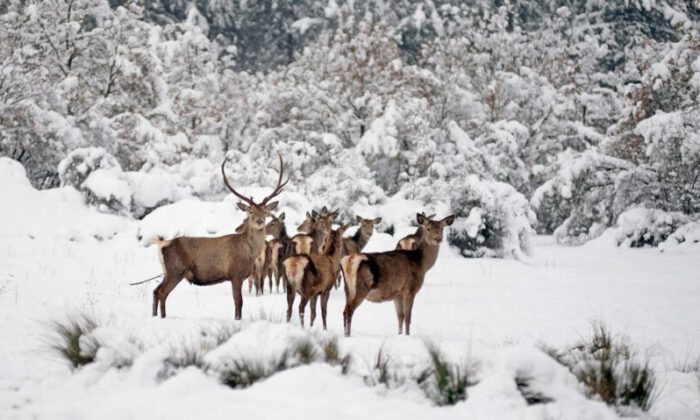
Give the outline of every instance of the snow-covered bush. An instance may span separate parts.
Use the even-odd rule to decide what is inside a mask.
[[[581,154],[573,155],[566,161],[560,163],[560,168],[556,175],[537,189],[530,201],[533,207],[544,225],[544,232],[558,225],[553,233],[560,243],[579,244],[596,237],[614,223],[615,217],[613,206],[615,198],[617,176],[621,171],[635,169],[634,165],[626,161],[614,158],[590,150]],[[559,224],[563,216],[567,217]]]
[[[448,242],[460,249],[462,255],[469,257],[494,256],[519,258],[524,253],[529,252],[529,241],[535,216],[526,198],[510,185],[502,182],[481,180],[474,176],[468,176],[464,183],[450,192],[451,206],[457,217],[448,236]]]
[[[690,246],[694,245],[699,248],[700,244],[700,220],[690,222],[683,225],[670,235],[668,237],[660,246],[661,250],[666,250],[678,246]]]
[[[81,189],[83,184],[93,171],[100,169],[121,172],[122,170],[117,160],[103,148],[97,147],[90,147],[76,149],[67,155],[58,165],[58,173],[62,186],[70,185],[77,189]]]
[[[658,209],[636,208],[632,208],[619,215],[617,222],[618,231],[616,240],[618,245],[633,247],[656,246],[665,241],[680,226],[688,222],[689,220],[688,216],[678,212],[667,212]]]

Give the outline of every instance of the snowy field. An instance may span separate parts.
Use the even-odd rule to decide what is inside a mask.
[[[493,259],[464,259],[445,245],[415,302],[411,337],[397,336],[394,305],[364,302],[353,319],[353,337],[342,338],[343,290],[333,290],[329,304],[328,335],[337,336],[342,352],[353,354],[352,373],[342,376],[340,368],[318,363],[290,369],[241,390],[232,390],[198,369],[188,368],[161,382],[158,378],[165,352],[206,326],[235,322],[230,283],[200,288],[182,282],[168,298],[168,319],[151,318],[151,293],[157,282],[134,286],[127,285],[161,272],[155,247],[143,245],[144,237],[165,226],[176,229],[194,226],[203,234],[230,233],[242,216],[229,196],[219,203],[182,202],[157,211],[141,223],[99,213],[82,206],[79,195],[68,188],[39,192],[30,188],[20,170],[2,160],[3,203],[0,214],[0,419],[53,419],[326,418],[355,418],[595,419],[618,418],[618,414],[603,403],[587,399],[573,376],[535,347],[540,341],[564,349],[589,334],[591,321],[602,320],[613,332],[627,336],[634,349],[656,368],[660,392],[648,417],[666,419],[700,418],[700,388],[695,373],[680,372],[682,363],[700,358],[700,248],[696,246],[633,250],[614,247],[603,238],[582,247],[561,247],[548,237],[535,238],[533,255],[524,261]],[[362,376],[375,362],[379,349],[408,366],[424,357],[424,340],[429,338],[457,360],[467,359],[478,365],[478,384],[468,389],[468,400],[449,407],[437,407],[410,386],[393,389],[367,385]],[[267,292],[262,298],[249,295],[245,286],[242,331],[206,357],[215,358],[239,351],[263,359],[282,349],[284,338],[301,334],[295,309],[292,326],[282,322],[286,306],[284,294]],[[113,354],[100,354],[97,362],[73,372],[46,348],[48,322],[78,311],[93,313],[101,321],[103,338]],[[554,402],[528,406],[513,383],[516,372],[526,372]],[[398,238],[410,230],[407,226],[394,236],[375,234],[366,249],[373,251],[392,249]],[[116,369],[107,362],[121,356],[134,358],[130,368]],[[137,337],[144,349],[131,349],[128,337]],[[302,215],[288,209],[288,220],[297,221]],[[321,336],[320,320],[312,329]]]

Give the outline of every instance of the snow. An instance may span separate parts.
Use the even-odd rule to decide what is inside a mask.
[[[132,195],[130,185],[120,177],[121,174],[110,170],[98,169],[90,173],[90,174],[81,186],[105,201],[116,200],[121,204],[123,208],[129,209],[131,207]]]
[[[564,349],[588,333],[590,320],[603,319],[612,331],[627,335],[640,353],[649,356],[661,379],[660,397],[649,415],[662,419],[693,419],[700,413],[700,393],[691,391],[696,384],[694,374],[679,372],[672,367],[700,342],[698,304],[700,259],[681,244],[663,249],[604,248],[595,243],[579,248],[559,246],[549,237],[534,238],[534,255],[525,262],[489,258],[463,259],[443,243],[438,260],[415,301],[411,337],[397,336],[394,305],[365,302],[355,312],[352,337],[342,338],[343,289],[331,291],[327,334],[316,324],[309,332],[299,329],[296,307],[291,325],[283,322],[287,299],[284,294],[244,295],[244,322],[234,322],[230,284],[196,287],[181,282],[168,300],[169,318],[163,320],[150,317],[153,283],[132,287],[127,284],[160,272],[156,249],[139,245],[137,227],[142,236],[172,233],[220,234],[234,229],[243,216],[230,195],[218,203],[187,199],[155,210],[140,222],[102,214],[85,206],[71,187],[39,192],[31,188],[19,163],[0,157],[0,175],[5,200],[0,213],[0,309],[0,419],[102,419],[203,418],[257,417],[312,418],[362,418],[617,419],[619,414],[599,401],[588,399],[569,372],[535,347],[539,340]],[[338,368],[319,363],[290,368],[244,389],[234,390],[220,384],[214,371],[186,368],[162,378],[164,360],[184,343],[201,338],[201,330],[228,325],[241,330],[204,357],[219,368],[234,356],[260,361],[274,359],[287,343],[309,335],[317,341],[337,337],[341,352],[353,355],[350,372],[344,376]],[[424,397],[417,385],[409,383],[388,388],[365,383],[380,350],[389,355],[403,377],[411,377],[426,364],[425,339],[437,343],[451,360],[466,360],[476,363],[478,384],[468,389],[468,399],[450,407],[437,407]],[[96,314],[101,326],[82,339],[100,343],[97,362],[72,372],[46,350],[47,323],[79,309]],[[556,401],[528,407],[514,385],[515,376],[532,377],[532,387]],[[400,217],[395,235],[374,233],[367,250],[391,249],[410,225]],[[87,240],[97,228],[115,227],[111,240]],[[698,222],[681,227],[683,235],[698,235]],[[83,241],[61,234],[61,230],[71,226]],[[392,207],[387,205],[376,213],[389,218]],[[293,208],[282,208],[297,219],[302,216]],[[249,189],[244,193],[258,196],[263,190]],[[399,200],[393,208],[413,205]],[[185,226],[192,231],[172,232]]]
[[[313,18],[305,17],[300,19],[299,19],[292,23],[292,28],[298,30],[301,35],[304,35],[308,30],[314,26],[323,24],[323,20],[320,18]]]

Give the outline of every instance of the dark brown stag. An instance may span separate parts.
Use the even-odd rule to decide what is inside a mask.
[[[247,213],[246,225],[241,232],[217,237],[180,237],[165,241],[157,241],[161,261],[165,275],[162,283],[153,291],[153,316],[156,316],[159,303],[161,317],[166,317],[166,301],[168,296],[183,278],[196,285],[211,285],[231,280],[235,307],[235,319],[241,319],[242,305],[242,285],[244,280],[252,275],[255,260],[265,250],[266,218],[277,206],[278,202],[269,201],[279,194],[288,181],[282,182],[284,169],[283,161],[280,154],[280,170],[277,184],[273,192],[259,203],[255,203],[252,197],[246,197],[236,191],[229,182],[224,170],[227,159],[223,162],[221,168],[224,184],[234,195],[243,201],[238,203],[238,208]]]
[[[425,274],[435,263],[445,227],[453,223],[455,216],[451,215],[440,221],[430,220],[421,213],[416,215],[418,223],[423,232],[415,250],[396,250],[379,253],[353,254],[342,258],[341,265],[345,280],[346,305],[343,313],[344,319],[345,335],[350,336],[352,318],[355,310],[365,299],[374,302],[394,301],[399,327],[399,334],[401,334],[405,323],[406,335],[410,334],[411,315],[415,296],[423,285]]]

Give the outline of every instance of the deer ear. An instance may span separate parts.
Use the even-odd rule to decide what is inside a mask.
[[[316,210],[312,210],[311,217],[315,219],[316,218],[320,215],[319,214]],[[308,211],[307,214],[308,216]]]
[[[424,225],[427,221],[427,219],[423,213],[417,213],[416,218],[418,224],[420,225]]]
[[[238,203],[237,204],[238,208],[242,210],[242,211],[249,212],[250,208],[247,204],[240,202]]]
[[[357,215],[356,214],[356,219],[358,223],[361,223],[363,219],[361,216]]]
[[[333,220],[338,217],[339,213],[337,210],[330,213],[330,215],[332,220]]]
[[[382,218],[380,217],[374,219],[374,224],[377,224],[381,222],[382,220]]]
[[[450,215],[442,220],[441,223],[444,226],[448,226],[452,225],[455,219],[455,215]]]
[[[275,210],[278,206],[279,202],[277,201],[276,201],[266,205],[265,208],[266,212],[270,212]]]
[[[282,213],[278,216],[278,219],[283,221],[284,219],[285,221],[285,214],[284,212]]]

